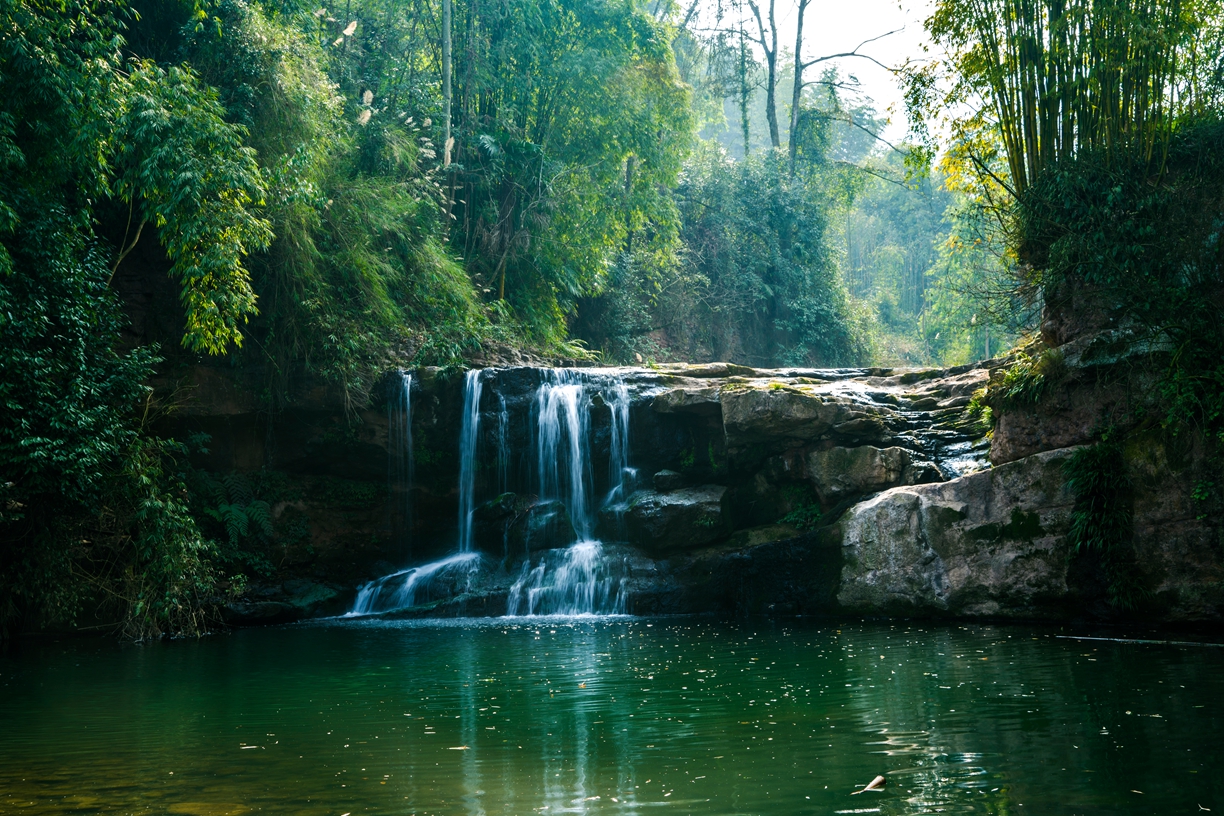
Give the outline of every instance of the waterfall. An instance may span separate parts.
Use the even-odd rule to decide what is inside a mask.
[[[575,370],[552,370],[537,390],[534,402],[536,460],[538,495],[541,500],[561,500],[566,506],[579,541],[565,549],[546,551],[535,565],[524,563],[520,574],[509,592],[507,615],[531,615],[620,614],[625,612],[624,580],[604,553],[602,544],[593,538],[596,523],[590,445],[591,387],[599,385]],[[604,503],[625,494],[634,473],[628,465],[628,389],[619,378],[598,392],[611,413],[609,479],[611,486]]]
[[[594,513],[587,500],[590,478],[589,459],[589,398],[582,383],[572,370],[551,371],[552,382],[546,382],[537,388],[536,403],[537,427],[536,431],[538,495],[541,499],[559,499],[566,504],[576,532],[581,540],[590,539],[594,528]]]
[[[392,540],[403,543],[406,554],[411,553],[412,508],[411,493],[414,465],[412,443],[412,430],[411,399],[412,375],[402,369],[397,369],[390,381],[387,403],[388,409],[388,508]]]
[[[528,563],[523,564],[520,575],[511,588],[507,608],[507,616],[537,615],[621,614],[625,612],[624,578],[617,576],[599,541],[578,541],[568,549],[548,551],[534,568]]]
[[[511,583],[507,603],[508,615],[624,614],[626,606],[624,561],[610,555],[594,536],[600,507],[622,503],[633,489],[637,473],[629,464],[629,390],[622,379],[612,373],[554,369],[545,371],[526,409],[521,409],[531,431],[532,452],[527,472],[516,479],[511,467],[510,426],[511,412],[494,370],[473,370],[465,373],[459,445],[458,552],[433,563],[403,569],[361,586],[350,616],[390,611],[471,591],[475,580],[484,588]],[[486,378],[497,384],[496,487],[500,493],[512,490],[534,493],[537,500],[564,504],[578,541],[567,547],[545,550],[521,565],[515,579],[476,553],[474,538],[481,428],[481,398]],[[390,479],[407,494],[412,476],[410,395],[413,377],[400,370],[389,401]],[[595,477],[591,447],[593,405],[609,409],[607,488]],[[486,451],[484,467],[493,468],[491,451]]]
[[[509,477],[510,457],[508,436],[509,430],[509,413],[504,395],[498,393],[499,408],[498,421],[498,460],[499,492],[505,492],[509,490]]]
[[[465,374],[464,389],[464,400],[460,444],[459,518],[459,551],[464,554],[472,551],[472,528],[475,505],[475,483],[476,457],[478,449],[480,412],[479,407],[483,383],[484,370],[470,370]]]
[[[352,609],[347,615],[355,616],[410,607],[423,598],[417,597],[422,593],[426,594],[423,600],[431,600],[435,589],[440,597],[448,597],[470,588],[472,574],[479,566],[479,555],[475,553],[459,553],[422,566],[405,569],[379,578],[360,587]]]
[[[603,502],[605,507],[625,501],[636,487],[637,470],[629,466],[629,416],[630,400],[628,389],[622,380],[616,380],[604,395],[611,413],[609,472],[610,489]]]

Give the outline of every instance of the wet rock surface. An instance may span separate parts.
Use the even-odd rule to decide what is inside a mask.
[[[650,553],[663,553],[690,549],[710,544],[726,537],[730,531],[730,525],[724,509],[724,498],[728,488],[720,485],[705,485],[662,492],[647,490],[635,492],[624,505],[611,505],[605,512],[605,518],[619,519],[623,523],[628,542]]]
[[[243,600],[226,605],[222,610],[222,617],[227,624],[237,626],[256,626],[280,624],[316,616],[340,614],[351,598],[352,593],[334,585],[301,579],[291,579],[281,584],[256,585]]]
[[[597,534],[623,582],[628,611],[802,614],[837,613],[1057,619],[1111,613],[1091,564],[1067,551],[1071,504],[1062,469],[1072,446],[1087,442],[1118,386],[1096,376],[1117,344],[1083,343],[1066,384],[1043,408],[1001,415],[992,440],[968,407],[973,394],[1000,372],[1000,361],[944,370],[816,369],[761,370],[723,363],[583,370],[590,406],[585,443],[590,505],[599,509]],[[215,436],[208,462],[215,470],[265,468],[282,474],[294,488],[273,505],[282,523],[273,542],[286,577],[348,589],[407,564],[419,564],[455,550],[462,377],[435,368],[412,371],[414,476],[411,488],[388,489],[386,473],[391,436],[386,412],[376,403],[354,428],[341,422],[342,406],[324,389],[301,389],[274,442],[259,429],[254,403],[229,384],[178,418],[178,430],[206,429]],[[564,502],[540,500],[540,462],[535,459],[537,388],[555,374],[537,367],[487,369],[479,409],[474,540],[486,563],[481,583],[450,586],[448,598],[425,598],[405,615],[502,614],[522,601],[525,576],[582,537]],[[1193,500],[1195,455],[1158,441],[1127,455],[1134,489],[1134,556],[1150,620],[1219,620],[1224,603],[1221,537]],[[257,625],[334,612],[337,600],[300,604],[286,595],[248,597],[225,612],[234,624]],[[615,389],[628,395],[629,437],[614,439]],[[613,472],[612,445],[627,445],[631,472]]]
[[[852,507],[837,526],[844,562],[837,598],[842,609],[863,613],[934,614],[1011,617],[1058,615],[1072,600],[1067,578],[1069,556],[1065,542],[1073,501],[1062,472],[1070,451],[1063,450],[1034,455],[1019,461],[943,483],[891,489]]]

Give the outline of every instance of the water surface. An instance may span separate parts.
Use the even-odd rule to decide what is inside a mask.
[[[43,643],[0,660],[0,813],[285,814],[838,814],[842,813],[1145,814],[1224,812],[1224,648],[1068,640],[1058,630],[995,626],[730,624],[683,619],[619,619],[449,622],[343,622],[246,631],[194,641],[126,647],[103,642]],[[850,794],[878,774],[890,780],[882,793]]]

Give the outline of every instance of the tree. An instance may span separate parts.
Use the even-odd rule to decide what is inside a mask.
[[[909,98],[920,132],[924,121],[944,110],[957,110],[977,99],[983,99],[1006,160],[1007,177],[1001,180],[1014,195],[1022,195],[1046,168],[1086,151],[1100,152],[1124,162],[1135,156],[1160,169],[1178,118],[1208,111],[1219,101],[1220,83],[1211,79],[1220,66],[1221,6],[1214,0],[1189,4],[1176,0],[1074,0],[941,0],[926,26],[933,38],[950,52],[947,63],[935,62],[909,74]],[[980,114],[952,119],[955,139],[977,127]],[[974,156],[984,173],[986,156]]]
[[[765,106],[770,135],[771,145],[775,148],[781,147],[781,136],[778,123],[777,108],[777,100],[779,45],[779,32],[776,19],[776,0],[769,0],[767,14],[762,17],[761,8],[755,0],[747,0],[757,26],[756,42],[761,48],[765,58],[766,70],[765,92],[766,96]],[[806,7],[808,0],[800,0],[802,21],[802,12]],[[803,25],[800,21],[800,32]]]
[[[216,585],[209,550],[187,511],[176,461],[178,448],[144,433],[151,397],[144,383],[157,359],[153,348],[123,349],[118,335],[124,319],[108,282],[149,221],[156,229],[180,286],[185,318],[184,345],[216,354],[241,341],[240,326],[255,307],[243,256],[268,244],[268,225],[259,212],[264,184],[242,129],[225,121],[215,96],[189,68],[168,69],[122,58],[125,6],[111,2],[6,2],[0,8],[0,155],[0,296],[6,307],[0,318],[0,534],[7,545],[0,555],[0,636],[24,625],[72,619],[89,597],[132,637],[204,628],[202,613]],[[96,228],[107,206],[128,213],[128,232],[115,247]]]

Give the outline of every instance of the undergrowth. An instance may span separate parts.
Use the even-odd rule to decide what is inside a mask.
[[[1063,466],[1068,486],[1074,498],[1069,539],[1073,554],[1094,554],[1099,557],[1107,583],[1108,599],[1111,605],[1124,609],[1133,609],[1144,593],[1134,572],[1134,555],[1132,546],[1133,516],[1132,486],[1126,472],[1122,442],[1116,433],[1107,430],[1096,444],[1077,449]]]

